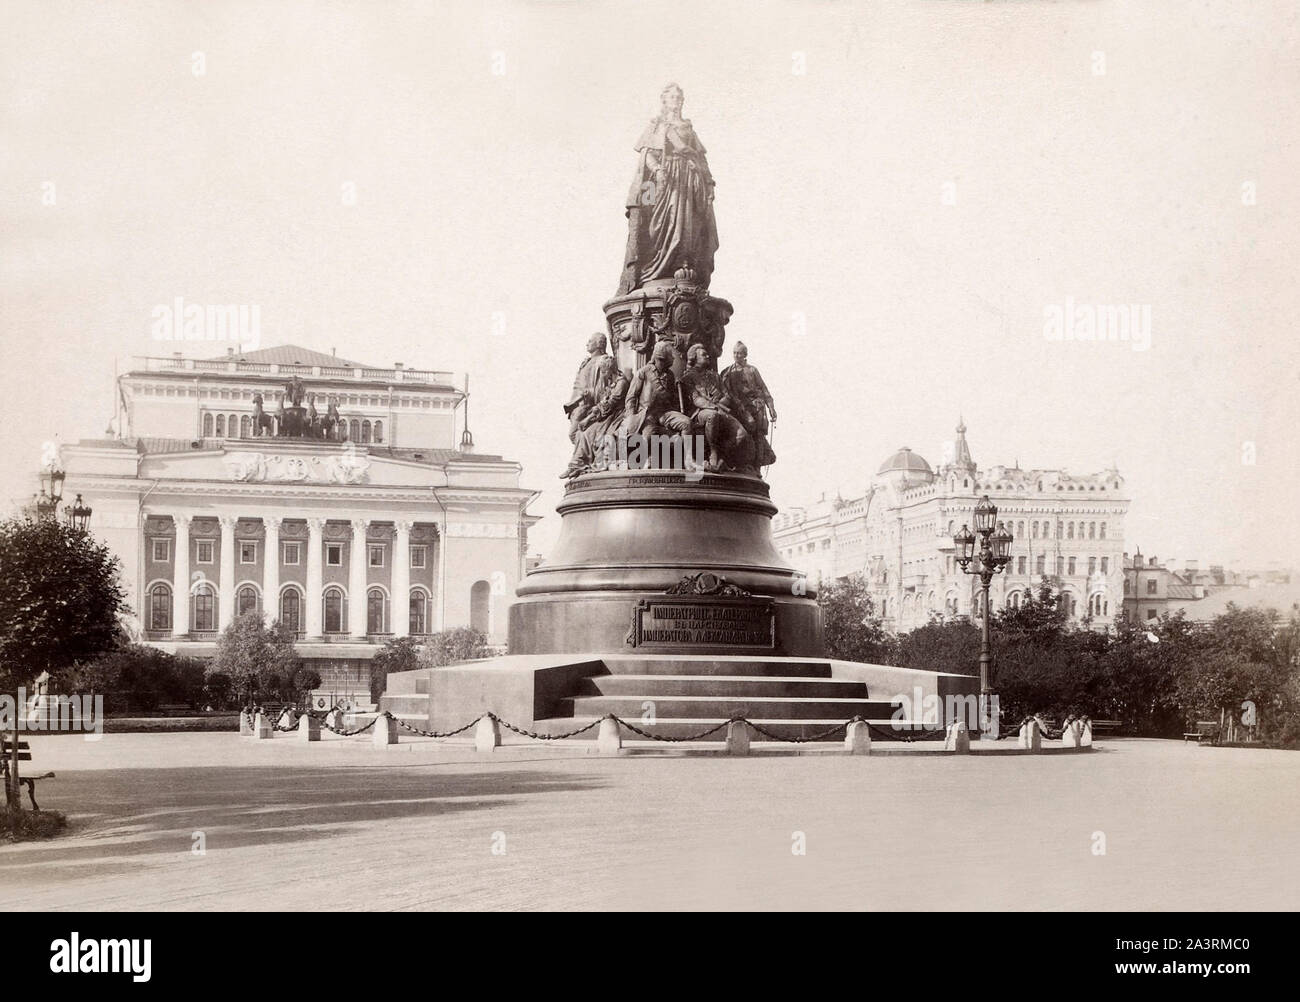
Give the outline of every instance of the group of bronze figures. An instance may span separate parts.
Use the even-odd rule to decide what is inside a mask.
[[[253,435],[257,437],[270,436],[328,441],[344,441],[347,437],[347,422],[341,417],[335,395],[328,396],[326,413],[322,414],[316,409],[316,393],[308,394],[301,379],[295,376],[286,386],[280,397],[275,417],[265,411],[263,396],[259,393],[253,396],[254,409],[252,423]],[[308,405],[302,406],[305,398]]]
[[[679,354],[671,340],[660,340],[653,348],[649,361],[634,372],[620,369],[607,351],[605,334],[596,333],[587,342],[588,355],[578,369],[572,394],[564,409],[569,418],[569,436],[575,447],[562,479],[622,466],[663,466],[662,456],[680,457],[686,469],[754,475],[776,460],[769,438],[770,421],[777,419],[774,401],[759,371],[749,363],[746,345],[737,341],[733,351],[734,363],[718,373],[715,358],[702,343],[688,346],[682,378],[673,373]],[[701,443],[699,451],[688,444],[670,451],[645,446],[675,438],[686,444],[693,438]]]

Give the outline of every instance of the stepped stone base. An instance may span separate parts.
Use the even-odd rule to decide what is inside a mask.
[[[421,728],[442,731],[457,729],[488,710],[517,727],[549,734],[562,734],[611,713],[651,733],[667,737],[689,737],[740,714],[781,737],[807,738],[858,715],[878,726],[873,736],[879,740],[898,718],[933,729],[948,724],[948,696],[975,696],[979,681],[971,677],[818,658],[687,655],[534,654],[501,657],[455,666],[390,675],[381,707]],[[503,740],[527,740],[505,731]],[[843,740],[842,730],[824,740]],[[595,728],[583,736],[595,738]]]

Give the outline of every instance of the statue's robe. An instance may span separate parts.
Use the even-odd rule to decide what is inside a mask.
[[[720,378],[726,391],[738,404],[738,416],[754,440],[756,451],[756,465],[761,466],[771,465],[775,460],[775,455],[768,440],[769,428],[768,410],[774,407],[774,400],[760,373],[754,366],[733,364],[722,371]]]
[[[673,277],[677,270],[688,264],[696,271],[698,284],[708,287],[719,242],[711,198],[714,184],[707,162],[706,151],[688,119],[671,122],[659,116],[651,121],[635,145],[640,161],[626,200],[629,225],[628,251],[618,293],[625,294],[652,280]],[[656,180],[656,166],[664,170],[662,183]]]
[[[587,425],[579,431],[570,463],[565,472],[566,478],[586,471],[606,469],[617,456],[617,436],[619,427],[623,419],[626,397],[631,381],[627,374],[620,372],[587,415]]]
[[[576,443],[582,420],[590,409],[618,376],[617,364],[611,356],[603,353],[590,353],[580,365],[575,376],[572,393],[564,408],[566,414],[569,418],[569,440]]]
[[[682,378],[683,389],[690,395],[694,426],[703,432],[712,460],[734,470],[751,471],[755,468],[755,451],[753,441],[742,423],[735,415],[736,403],[727,392],[718,374],[707,368],[691,368]]]
[[[652,363],[646,363],[635,375],[627,392],[622,432],[624,436],[686,433],[690,431],[691,421],[680,409],[682,400],[672,369],[660,373]]]

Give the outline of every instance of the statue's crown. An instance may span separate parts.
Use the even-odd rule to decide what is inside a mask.
[[[682,267],[676,270],[674,276],[678,284],[688,285],[692,285],[696,284],[697,278],[697,271],[686,261]]]

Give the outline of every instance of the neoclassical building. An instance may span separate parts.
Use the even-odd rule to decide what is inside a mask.
[[[1123,479],[1115,469],[1075,476],[1061,469],[1021,469],[1019,465],[978,468],[971,455],[964,423],[959,423],[951,455],[935,470],[925,458],[905,447],[885,459],[863,495],[848,500],[838,497],[786,510],[773,520],[775,543],[783,555],[817,581],[863,573],[868,578],[875,608],[890,629],[904,631],[923,625],[933,615],[978,615],[978,578],[963,573],[955,563],[952,536],[965,524],[972,524],[974,507],[985,493],[999,507],[998,517],[1014,535],[1011,561],[991,585],[990,600],[995,605],[1016,605],[1046,576],[1061,593],[1073,618],[1089,617],[1098,627],[1112,623],[1122,610],[1124,593],[1124,521],[1128,506]]]
[[[95,510],[90,529],[117,553],[141,638],[172,652],[203,657],[212,655],[218,635],[237,615],[256,609],[296,630],[303,661],[321,672],[327,692],[367,692],[368,662],[379,644],[395,636],[422,635],[461,625],[480,628],[493,643],[505,643],[506,612],[523,569],[533,492],[520,487],[520,464],[474,451],[468,430],[456,435],[467,392],[450,373],[357,363],[291,345],[213,358],[140,358],[118,379],[122,409],[112,436],[61,447],[67,497],[80,492]]]

